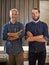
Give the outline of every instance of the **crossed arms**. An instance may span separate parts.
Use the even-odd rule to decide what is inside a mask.
[[[18,31],[20,32],[14,33],[7,33],[8,37],[8,40],[14,40],[19,38],[19,35],[21,35],[22,30]]]
[[[44,39],[43,35],[35,36],[34,37],[32,33],[28,31],[27,34],[28,38],[26,40],[27,42],[31,42],[35,41],[40,42],[46,42],[48,41]]]

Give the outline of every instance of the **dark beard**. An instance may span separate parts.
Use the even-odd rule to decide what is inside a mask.
[[[40,18],[38,17],[37,19],[33,18],[34,21],[36,21]]]

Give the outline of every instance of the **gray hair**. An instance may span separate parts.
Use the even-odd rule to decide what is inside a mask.
[[[10,10],[10,15],[12,11],[16,11],[17,13],[18,14],[19,14],[18,10],[15,8],[14,8]]]

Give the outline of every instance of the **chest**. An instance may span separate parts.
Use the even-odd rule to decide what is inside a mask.
[[[20,30],[20,26],[16,25],[9,25],[8,28],[8,32],[18,32]]]
[[[32,24],[27,28],[31,28],[28,30],[34,35],[42,35],[43,33],[43,28],[42,24]]]

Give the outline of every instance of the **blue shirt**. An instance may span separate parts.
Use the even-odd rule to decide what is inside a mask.
[[[29,31],[33,34],[33,36],[43,35],[45,37],[49,36],[48,35],[48,28],[46,24],[46,23],[40,21],[36,23],[32,21],[32,22],[26,24],[26,29],[25,30],[26,32]],[[32,52],[40,52],[46,50],[45,46],[45,42],[39,42],[33,41],[35,42],[29,42],[29,51]]]
[[[14,23],[13,25],[10,21],[4,25],[2,29],[2,38],[5,42],[5,46],[4,46],[6,50],[7,53],[10,54],[15,54],[20,52],[23,51],[22,44],[22,39],[24,35],[24,28],[23,24],[21,24],[21,23],[16,21],[15,25]],[[21,35],[19,35],[19,38],[15,40],[11,41],[7,39],[8,37],[7,33],[9,32],[13,33],[12,32],[14,33],[19,31],[22,30],[23,30],[21,33]]]

